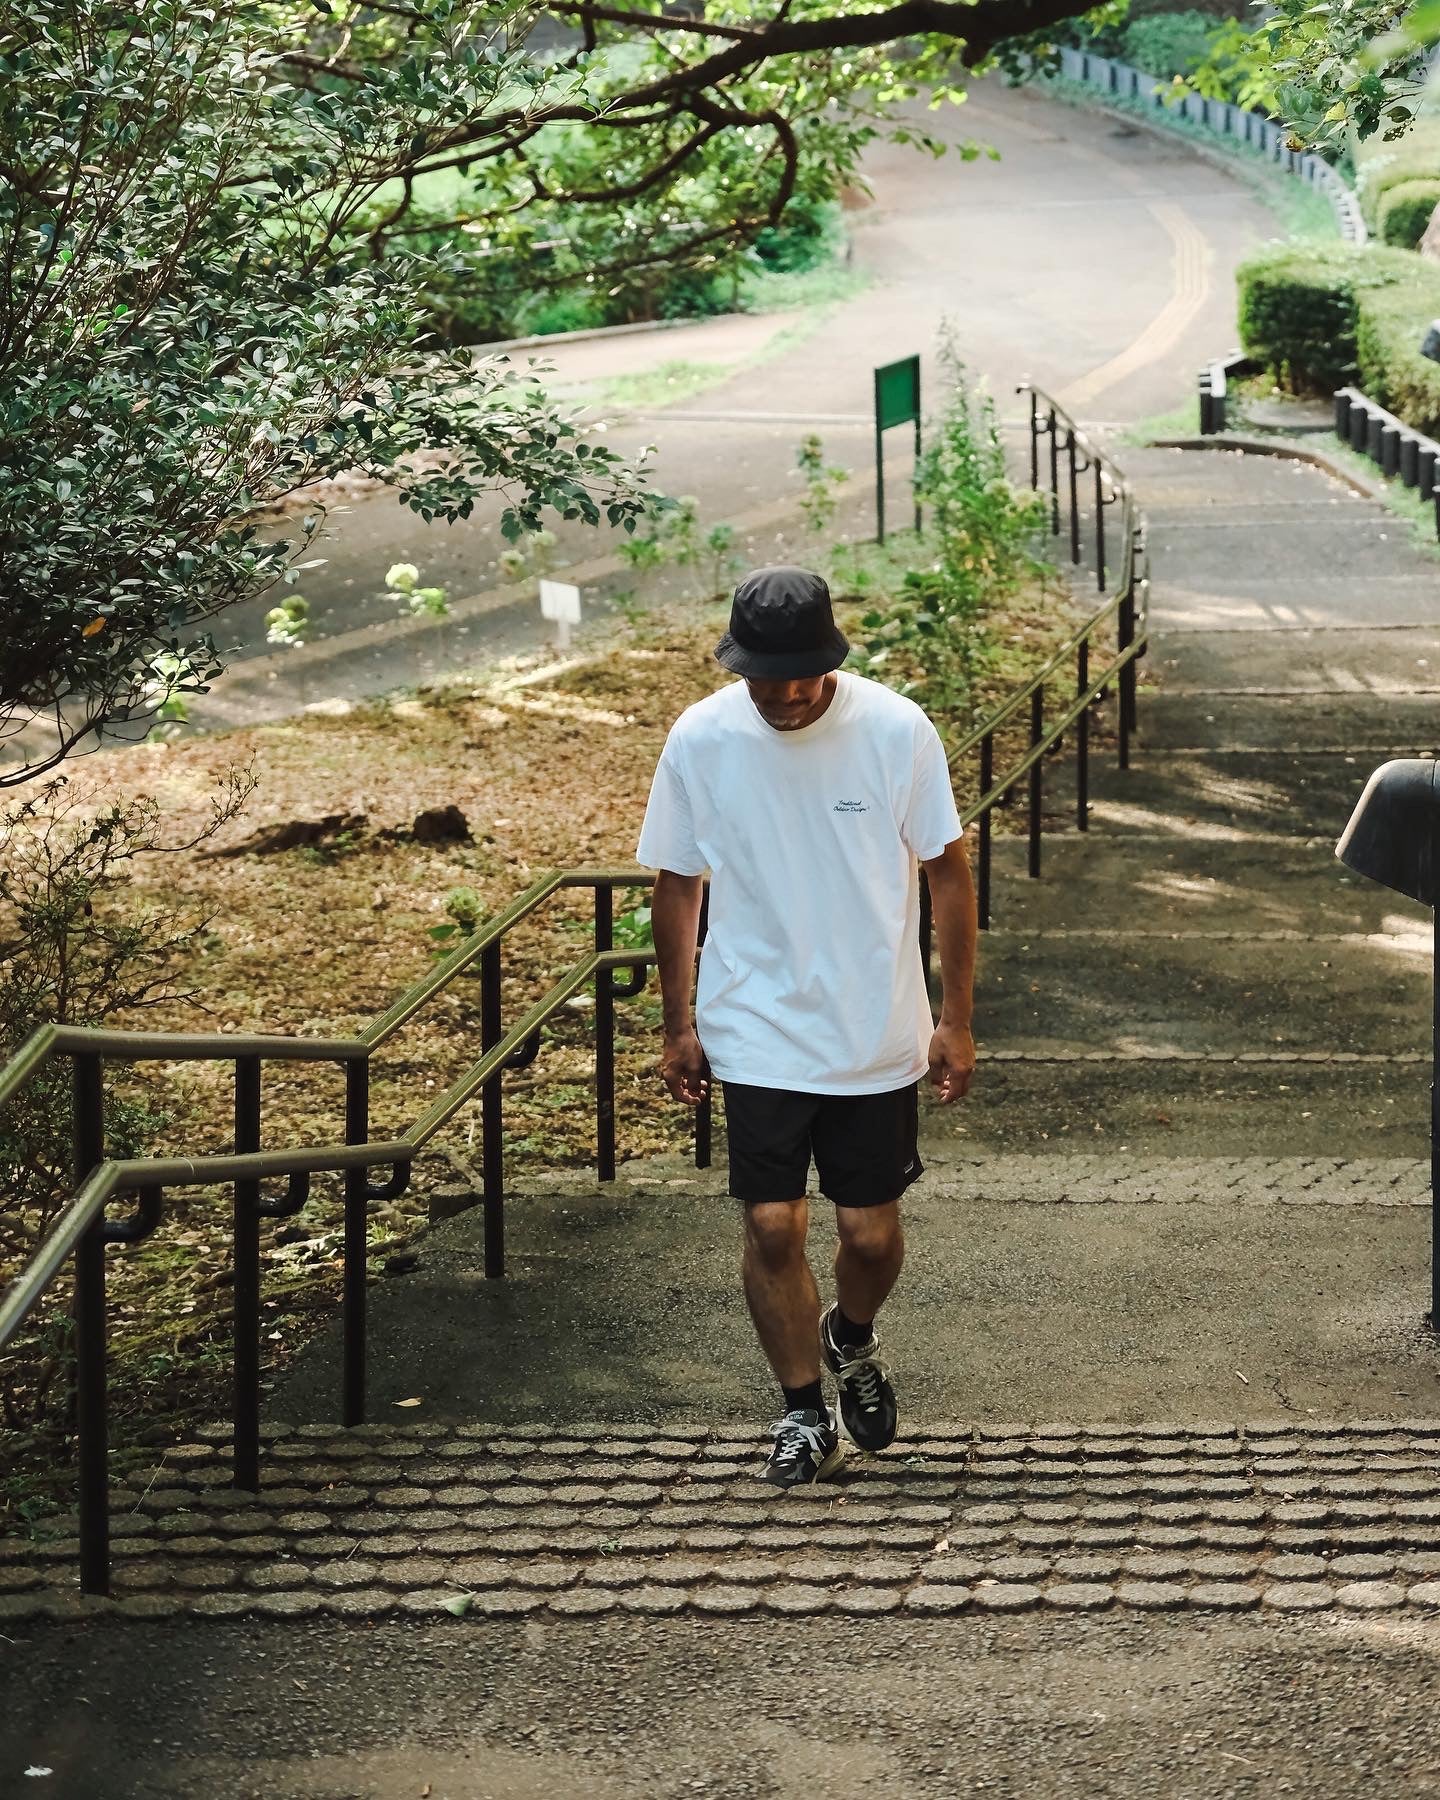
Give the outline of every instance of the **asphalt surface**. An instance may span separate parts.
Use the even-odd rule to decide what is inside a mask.
[[[1184,143],[1108,115],[986,81],[959,110],[916,113],[923,128],[953,142],[973,139],[999,149],[999,161],[934,160],[898,146],[875,145],[865,164],[875,202],[847,216],[855,267],[870,278],[864,292],[809,319],[793,314],[707,321],[663,332],[515,353],[553,363],[555,390],[607,423],[606,441],[630,453],[654,443],[656,480],[666,492],[699,496],[705,522],[738,521],[740,555],[753,563],[815,551],[794,508],[796,445],[809,430],[821,433],[828,457],[854,471],[834,533],[873,533],[873,367],[919,352],[927,401],[937,393],[936,334],[949,319],[970,370],[988,380],[1002,415],[1016,413],[1015,384],[1032,376],[1085,419],[1128,421],[1175,408],[1201,360],[1234,341],[1234,266],[1275,228],[1275,219],[1240,179],[1191,155]],[[327,563],[303,578],[317,640],[307,649],[267,653],[262,619],[271,599],[229,612],[223,625],[237,665],[192,716],[209,725],[279,715],[326,698],[359,696],[422,681],[545,641],[531,589],[497,589],[498,504],[482,504],[465,524],[428,526],[380,491],[341,498],[316,551]],[[616,558],[612,533],[560,524],[558,552],[603,618],[606,595],[638,583]],[[673,405],[638,410],[602,400],[603,384],[671,362],[714,365],[722,379]],[[456,603],[451,620],[398,626],[382,578],[393,561],[412,561]],[[905,432],[890,433],[892,505],[904,510]],[[674,578],[646,585],[659,596],[678,591]]]
[[[25,1634],[0,1650],[12,1667],[0,1732],[0,1792],[74,1800],[538,1800],[822,1795],[927,1800],[969,1793],[1081,1800],[1213,1800],[1285,1794],[1316,1800],[1422,1795],[1440,1791],[1434,1716],[1440,1701],[1440,1621],[1319,1619],[891,1621],[683,1621],[394,1625],[355,1628],[194,1624]]]

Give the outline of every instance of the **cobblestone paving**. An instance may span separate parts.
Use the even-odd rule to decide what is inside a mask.
[[[1428,1206],[1431,1202],[1429,1164],[1408,1159],[1248,1158],[1143,1161],[1076,1154],[1063,1158],[989,1158],[971,1165],[976,1188],[981,1197],[1049,1204],[1093,1202],[1335,1206]],[[953,1180],[956,1164],[946,1170]]]
[[[75,1587],[75,1539],[0,1540],[0,1622],[30,1618],[211,1616],[434,1616],[464,1601],[468,1616],[639,1614],[971,1614],[1027,1610],[1440,1610],[1440,1421],[1277,1422],[1265,1425],[929,1426],[878,1458],[853,1457],[837,1481],[783,1495],[757,1479],[763,1445],[752,1432],[595,1424],[509,1428],[403,1426],[275,1428],[268,1444],[260,1497],[231,1489],[222,1426],[167,1452],[160,1468],[114,1492],[115,1597],[83,1600]]]
[[[1147,1159],[1081,1154],[1057,1156],[957,1156],[951,1145],[926,1142],[922,1147],[928,1169],[943,1177],[947,1191],[959,1189],[985,1199],[1017,1204],[1156,1203],[1327,1206],[1423,1207],[1431,1204],[1429,1163],[1405,1158],[1271,1158]],[[727,1183],[723,1168],[688,1172],[677,1181],[641,1166],[624,1175],[615,1187],[642,1193],[676,1185],[723,1195]],[[594,1178],[586,1170],[514,1183],[514,1192],[553,1195],[556,1191],[594,1191]]]

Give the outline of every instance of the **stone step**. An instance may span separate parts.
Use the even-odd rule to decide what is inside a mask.
[[[1373,584],[1397,581],[1408,584],[1422,605],[1417,617],[1434,616],[1434,600],[1425,594],[1425,575],[1408,524],[1384,513],[1325,505],[1294,509],[1280,517],[1244,511],[1159,508],[1150,512],[1148,541],[1152,559],[1164,572],[1152,598],[1170,609],[1176,592],[1213,589],[1251,593],[1284,588],[1283,598],[1302,608],[1348,598],[1351,617],[1370,617]],[[1294,554],[1294,539],[1304,534],[1305,573],[1300,579],[1285,566]]]
[[[1374,508],[1378,503],[1360,498],[1347,486],[1316,467],[1278,457],[1247,456],[1239,452],[1170,450],[1126,444],[1115,452],[1147,513],[1183,507],[1197,511],[1237,511],[1268,504],[1296,504],[1311,508],[1334,501],[1345,508]]]
[[[1038,1071],[1070,1123],[1069,1155],[986,1155],[976,1149],[984,1115],[967,1103],[930,1120],[922,1147],[928,1171],[905,1197],[909,1258],[884,1334],[914,1415],[995,1418],[1074,1415],[1268,1417],[1277,1407],[1361,1416],[1440,1411],[1440,1370],[1420,1323],[1429,1298],[1429,1221],[1421,1171],[1380,1165],[1416,1162],[1424,1139],[1397,1153],[1379,1132],[1358,1183],[1315,1152],[1332,1137],[1324,1113],[1304,1120],[1310,1154],[1290,1160],[1216,1153],[1172,1128],[1172,1147],[1120,1137],[1116,1106],[1085,1112],[1082,1067]],[[769,1382],[739,1290],[739,1210],[714,1171],[597,1191],[594,1182],[517,1195],[508,1205],[508,1277],[485,1280],[482,1219],[474,1211],[442,1224],[422,1243],[417,1268],[371,1288],[372,1414],[398,1420],[401,1401],[434,1421],[499,1423],[542,1417],[672,1418],[758,1416],[771,1405]],[[338,1330],[327,1327],[283,1375],[270,1406],[284,1418],[323,1421],[334,1415],[340,1362]],[[1034,1115],[1015,1105],[1014,1070],[987,1066],[977,1087],[1032,1135]],[[1264,1105],[1277,1112],[1277,1071],[1230,1070],[1214,1086],[1265,1088]],[[812,1206],[812,1260],[823,1273],[834,1237],[832,1208]],[[1115,1168],[1109,1190],[1093,1159],[1102,1154]],[[1109,1192],[1107,1204],[1071,1198]]]
[[[1151,632],[1163,638],[1176,631],[1273,630],[1277,632],[1356,629],[1380,630],[1434,624],[1434,576],[1428,572],[1352,575],[1334,572],[1306,576],[1303,585],[1283,572],[1261,575],[1235,572],[1242,551],[1236,546],[1207,574],[1192,555],[1184,557],[1183,568],[1169,567],[1155,575],[1149,613]]]
[[[1250,941],[1243,937],[1132,935],[1122,929],[1083,938],[1009,932],[984,944],[976,984],[976,1031],[986,1050],[1051,1053],[1063,1049],[1118,1054],[1192,1052],[1224,1057],[1252,1051],[1402,1055],[1427,1049],[1431,1023],[1430,934],[1323,941]]]
[[[1247,842],[1259,837],[1313,840],[1332,846],[1344,828],[1376,763],[1374,758],[1347,753],[1286,754],[1282,752],[1203,750],[1175,753],[1149,748],[1122,772],[1107,757],[1092,771],[1090,808],[1091,846],[1098,846],[1118,833],[1137,832],[1152,838],[1165,834],[1206,837],[1219,848],[1227,842]],[[1069,765],[1049,783],[1049,806],[1062,808],[1068,784],[1073,792],[1073,772]]]
[[[830,1482],[782,1494],[757,1479],[765,1441],[750,1423],[658,1427],[579,1421],[451,1429],[429,1425],[271,1430],[258,1497],[230,1489],[222,1426],[170,1452],[159,1468],[118,1490],[113,1598],[83,1601],[75,1589],[73,1538],[0,1541],[0,1621],[119,1617],[221,1619],[523,1617],[778,1615],[1138,1610],[1432,1612],[1440,1605],[1440,1423],[1431,1418],[1361,1421],[1286,1416],[1240,1426],[1227,1422],[918,1424],[880,1456],[853,1455]]]
[[[1414,944],[1430,927],[1429,914],[1415,904],[1347,869],[1334,857],[1334,837],[1308,838],[1202,827],[1146,834],[1139,819],[1130,819],[1133,829],[1111,835],[1101,828],[1044,838],[1040,879],[1028,877],[1024,842],[1003,839],[995,843],[992,868],[992,925],[1033,944],[1049,928],[1189,934],[1212,932],[1237,937],[1303,932],[1309,941],[1350,934],[1388,934]]]
[[[984,1056],[975,1082],[964,1104],[926,1112],[926,1144],[966,1148],[980,1155],[1050,1152],[1063,1163],[1074,1150],[1104,1147],[1145,1157],[1268,1155],[1419,1158],[1427,1154],[1431,1060],[1423,1048],[1408,1059],[1346,1060],[1314,1052],[1311,1058],[1251,1055],[1242,1058],[1088,1055],[1079,1051],[1047,1057],[997,1052]]]
[[[1141,763],[1148,751],[1177,749],[1340,753],[1374,764],[1396,757],[1434,755],[1440,745],[1440,706],[1427,694],[1360,693],[1271,695],[1260,699],[1239,694],[1167,693],[1163,688],[1143,693],[1140,710],[1140,736],[1133,755]]]
[[[1258,711],[1278,694],[1312,691],[1316,697],[1351,694],[1389,699],[1426,690],[1433,696],[1440,688],[1440,625],[1428,624],[1383,631],[1240,628],[1223,631],[1176,631],[1163,633],[1144,666],[1168,697],[1193,689],[1233,698],[1247,697]]]

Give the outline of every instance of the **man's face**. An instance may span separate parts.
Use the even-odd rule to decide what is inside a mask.
[[[767,680],[747,677],[746,682],[752,701],[767,724],[778,730],[792,730],[803,728],[824,711],[827,692],[827,676],[822,674],[811,678],[786,680]]]

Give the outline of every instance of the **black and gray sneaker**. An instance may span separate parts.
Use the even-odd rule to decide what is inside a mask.
[[[775,1442],[764,1471],[764,1480],[778,1487],[787,1488],[816,1482],[833,1472],[843,1460],[844,1455],[834,1414],[827,1409],[822,1412],[799,1410],[789,1412],[769,1429]]]
[[[897,1402],[886,1365],[880,1359],[878,1340],[873,1334],[870,1343],[862,1346],[841,1346],[835,1338],[831,1326],[836,1307],[833,1303],[820,1317],[820,1343],[823,1360],[838,1380],[840,1415],[846,1431],[858,1448],[869,1451],[883,1450],[894,1441],[898,1426]]]

